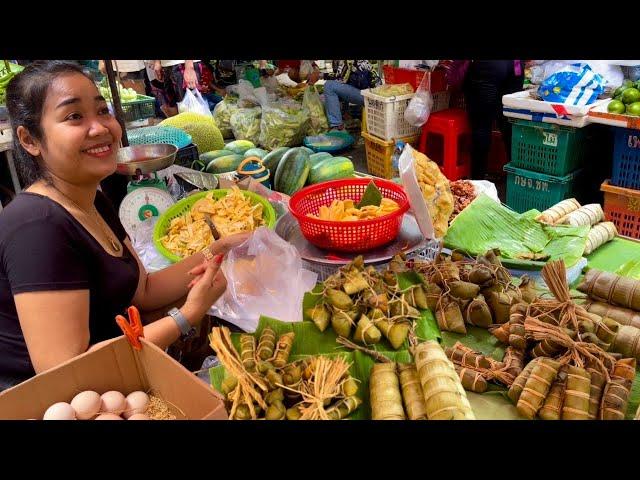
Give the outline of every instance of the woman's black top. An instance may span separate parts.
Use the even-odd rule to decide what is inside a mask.
[[[125,245],[123,257],[115,257],[106,252],[97,240],[62,206],[48,197],[23,191],[0,214],[0,390],[10,387],[35,375],[17,314],[13,296],[20,293],[43,291],[88,289],[90,293],[90,308],[89,317],[90,345],[123,334],[115,322],[115,315],[124,312],[131,303],[139,281],[139,268],[136,260]],[[126,237],[126,233],[111,203],[99,190],[94,201],[98,211],[122,243]]]

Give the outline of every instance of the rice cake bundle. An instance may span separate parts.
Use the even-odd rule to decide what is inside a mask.
[[[525,384],[516,406],[519,413],[529,419],[533,419],[541,408],[554,380],[558,373],[560,367],[560,363],[550,358],[542,357],[533,368]]]
[[[593,203],[583,206],[567,215],[557,223],[572,225],[573,226],[592,226],[604,220],[604,213],[600,204]]]
[[[562,410],[562,420],[587,420],[589,416],[590,393],[591,387],[591,376],[589,372],[583,368],[568,365],[567,368],[567,376],[565,394]]]
[[[409,420],[427,420],[426,407],[420,383],[415,365],[411,364],[398,364],[398,371],[402,393],[403,402]]]
[[[474,415],[463,387],[453,365],[447,358],[444,351],[436,341],[426,341],[415,346],[414,355],[416,367],[420,381],[425,402],[427,416],[429,420],[449,420],[475,419]]]
[[[597,301],[592,301],[583,306],[587,312],[599,315],[604,318],[609,318],[617,322],[621,325],[626,325],[633,326],[640,329],[640,313],[623,307],[612,306],[610,304]]]
[[[588,233],[584,251],[584,255],[588,255],[604,244],[614,239],[618,234],[617,230],[613,222],[601,222],[594,226]]]
[[[580,203],[574,198],[573,198],[563,200],[544,211],[536,218],[537,221],[552,225],[554,224],[567,215],[577,210],[581,207]]]
[[[601,271],[596,269],[592,269],[587,272],[583,281],[578,287],[578,290],[597,300],[603,301],[607,303],[631,309],[636,311],[640,311],[640,280],[635,280],[627,277],[623,277],[613,273]]]
[[[636,359],[621,359],[616,362],[610,381],[606,385],[603,394],[599,415],[600,420],[623,420],[626,414],[631,388],[635,375]]]
[[[370,378],[370,392],[371,414],[373,420],[403,420],[406,418],[404,413],[399,381],[396,371],[396,362],[389,362],[387,363],[375,363],[371,371]]]
[[[621,326],[616,334],[611,347],[612,351],[622,354],[622,355],[640,360],[640,329],[630,326]]]
[[[562,418],[563,406],[565,398],[566,383],[567,377],[566,366],[563,366],[559,371],[557,376],[552,385],[541,409],[538,414],[539,417],[544,420],[559,420]]]

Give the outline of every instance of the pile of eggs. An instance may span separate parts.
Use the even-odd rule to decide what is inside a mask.
[[[75,396],[70,403],[62,402],[55,403],[46,410],[43,420],[129,420],[151,420],[145,413],[149,403],[149,397],[145,392],[137,391],[131,393],[126,397],[119,391],[109,391],[101,395],[94,391],[83,391]]]

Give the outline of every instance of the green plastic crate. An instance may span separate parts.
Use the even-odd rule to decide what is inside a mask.
[[[577,179],[580,175],[581,169],[564,176],[553,176],[514,167],[511,162],[503,167],[507,175],[507,206],[520,213],[533,209],[542,211],[567,198],[575,197],[577,192]]]
[[[122,109],[125,117],[125,122],[133,122],[149,118],[153,118],[155,115],[155,99],[156,98],[138,94],[137,99],[130,102],[121,102]]]
[[[554,124],[517,119],[510,119],[512,127],[511,166],[555,176],[564,176],[574,171],[583,165],[587,152],[588,142],[586,129],[563,126]]]

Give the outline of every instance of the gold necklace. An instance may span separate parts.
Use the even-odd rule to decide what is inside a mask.
[[[93,211],[95,216],[94,221],[97,225],[103,232],[109,241],[112,248],[115,252],[120,252],[121,248],[120,246],[101,224],[99,220],[99,215],[94,205]],[[73,204],[77,208],[91,218],[91,215],[81,207],[72,199],[54,185],[51,182],[51,186]]]

